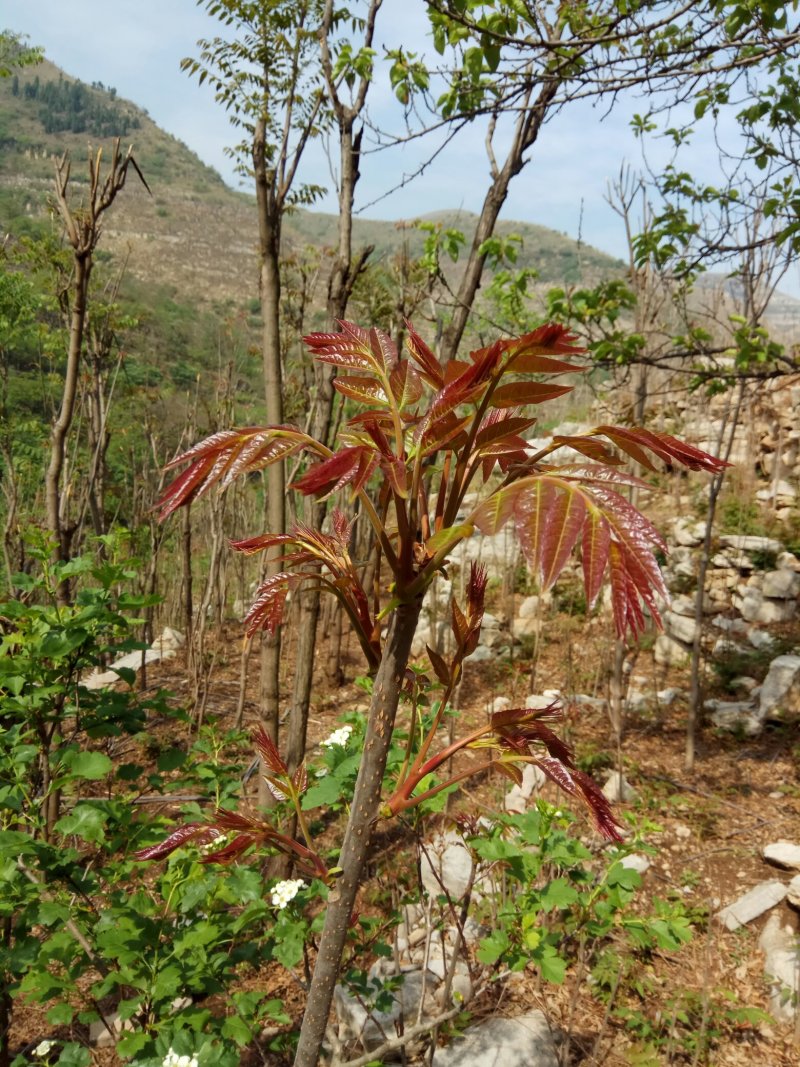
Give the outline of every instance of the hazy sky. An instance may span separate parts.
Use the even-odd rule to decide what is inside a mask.
[[[199,37],[216,35],[218,23],[192,0],[1,0],[1,25],[25,34],[69,74],[89,83],[98,79],[145,109],[160,126],[182,140],[232,185],[240,184],[223,149],[237,139],[224,111],[213,99],[213,91],[180,72],[180,59],[196,53],[195,44]],[[604,201],[608,182],[617,176],[624,159],[641,168],[641,156],[627,125],[633,112],[647,110],[643,100],[624,99],[611,115],[585,101],[569,106],[546,125],[531,153],[531,162],[513,182],[503,217],[539,223],[568,234],[614,254],[625,255],[621,222]],[[414,146],[372,154],[364,159],[356,207],[367,217],[397,219],[445,208],[479,210],[489,177],[482,130],[476,127],[463,131],[421,178],[370,207],[418,164],[425,149]],[[423,0],[385,0],[380,17],[384,40],[431,55]],[[379,65],[377,83],[371,90],[373,116],[381,120],[394,113],[387,69]],[[317,148],[303,173],[304,180],[331,187],[329,166],[322,150]],[[700,147],[692,161],[701,171],[714,156]],[[329,195],[317,207],[335,211],[335,199]],[[656,163],[662,149],[656,144],[648,150]],[[715,180],[710,171],[704,180]]]

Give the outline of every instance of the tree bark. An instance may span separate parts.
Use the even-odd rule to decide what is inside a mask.
[[[398,606],[392,617],[380,665],[375,680],[365,744],[339,864],[343,873],[329,896],[323,930],[293,1067],[317,1067],[347,934],[366,862],[374,824],[378,815],[383,778],[405,671],[421,608],[421,600]]]
[[[262,344],[266,413],[266,421],[270,426],[283,423],[283,387],[280,336],[280,302],[281,288],[279,264],[281,237],[282,207],[276,196],[274,177],[267,169],[266,152],[266,120],[262,117],[257,121],[253,145],[253,155],[259,222],[260,294],[263,325]],[[260,698],[262,719],[265,730],[273,740],[277,741],[280,691],[280,656],[281,638],[279,629],[274,636],[264,635],[262,642]],[[271,533],[282,534],[285,529],[285,474],[283,463],[274,463],[266,471],[266,526]],[[280,572],[279,552],[272,550],[268,555],[265,574],[269,577]],[[267,803],[270,796],[265,784],[260,789],[260,800]]]
[[[332,324],[344,318],[356,279],[372,250],[371,246],[363,250],[354,265],[352,246],[352,220],[355,188],[358,180],[362,130],[354,133],[355,116],[352,109],[337,108],[339,131],[341,177],[339,192],[339,237],[337,253],[328,283],[327,304],[328,317]],[[302,594],[294,686],[285,758],[290,770],[295,770],[304,758],[312,688],[320,607],[320,590],[312,583]],[[316,389],[314,413],[311,423],[311,436],[327,444],[331,433],[334,394],[333,383],[335,367],[317,362],[314,366]],[[326,504],[313,504],[313,527],[321,528],[326,512]]]
[[[441,345],[441,358],[445,363],[455,358],[468,321],[477,292],[480,287],[486,256],[481,250],[483,243],[492,237],[501,210],[508,194],[510,182],[525,166],[524,154],[536,141],[550,105],[557,91],[559,83],[555,78],[544,83],[535,102],[520,113],[505,163],[500,170],[492,163],[492,183],[485,197],[474,235],[468,259],[456,297],[456,304],[451,321],[444,330]]]
[[[66,444],[73,418],[76,400],[87,307],[88,289],[92,266],[91,254],[75,254],[74,260],[75,268],[67,361],[60,410],[50,434],[50,458],[45,477],[46,516],[48,529],[54,540],[53,561],[66,561],[69,557],[71,539],[62,514],[61,480],[65,460]],[[56,591],[57,602],[62,606],[69,602],[68,582],[60,582]]]

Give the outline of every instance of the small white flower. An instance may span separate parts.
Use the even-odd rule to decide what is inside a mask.
[[[219,834],[200,846],[200,851],[202,855],[207,855],[215,851],[223,846],[227,843],[228,838],[228,834]]]
[[[349,725],[345,725],[335,731],[326,739],[321,742],[322,747],[329,748],[335,746],[345,746],[347,743],[353,731],[353,727]]]
[[[293,899],[305,884],[302,879],[280,881],[272,890],[271,900],[274,907],[281,909],[285,908],[289,902]]]
[[[179,1055],[170,1048],[162,1062],[162,1067],[199,1067],[199,1062],[197,1056]]]
[[[39,1044],[33,1051],[33,1054],[38,1057],[46,1057],[55,1046],[56,1042],[49,1040],[42,1040]]]

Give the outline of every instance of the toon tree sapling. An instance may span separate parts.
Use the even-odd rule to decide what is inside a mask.
[[[545,590],[556,580],[576,546],[580,549],[587,604],[595,603],[607,574],[617,634],[639,634],[648,616],[659,623],[657,599],[668,594],[652,550],[667,548],[654,525],[621,494],[642,481],[620,470],[624,454],[651,470],[654,458],[696,470],[719,471],[725,463],[667,434],[646,429],[602,425],[578,435],[558,436],[534,453],[523,436],[537,420],[524,410],[567,394],[572,387],[538,379],[582,372],[576,340],[560,325],[546,324],[520,338],[502,340],[443,365],[409,324],[403,356],[385,333],[342,322],[340,333],[316,333],[304,339],[317,360],[338,370],[333,386],[353,404],[335,450],[291,425],[234,429],[216,433],[172,463],[187,466],[161,497],[162,518],[216,486],[222,491],[238,478],[305,451],[313,461],[291,488],[318,499],[346,489],[357,498],[376,535],[380,572],[388,577],[385,603],[372,604],[349,552],[349,524],[334,510],[329,532],[298,524],[288,533],[264,534],[233,543],[235,550],[250,553],[281,548],[282,569],[262,584],[246,620],[247,635],[279,628],[288,592],[309,580],[335,595],[345,610],[375,678],[364,747],[338,867],[328,871],[309,839],[295,843],[259,817],[217,813],[215,820],[182,828],[142,858],[160,858],[191,837],[212,844],[219,834],[235,834],[206,859],[228,861],[256,844],[290,854],[330,884],[326,915],[295,1059],[296,1067],[314,1067],[318,1061],[343,951],[376,820],[402,812],[431,794],[424,780],[462,747],[487,749],[487,762],[516,780],[522,764],[534,762],[566,792],[584,800],[599,832],[612,839],[620,835],[610,807],[592,781],[575,768],[569,750],[547,725],[555,710],[510,709],[493,716],[488,723],[431,756],[440,716],[479,637],[487,573],[480,567],[471,568],[465,606],[451,604],[455,651],[449,661],[430,648],[428,658],[445,691],[430,730],[405,762],[390,796],[382,800],[386,759],[424,595],[456,546],[476,530],[491,536],[510,523],[529,566]],[[273,745],[260,732],[256,737],[273,788],[289,799],[300,817],[305,769],[291,773]],[[566,444],[582,459],[556,465],[547,460]],[[434,787],[442,790],[463,775]]]

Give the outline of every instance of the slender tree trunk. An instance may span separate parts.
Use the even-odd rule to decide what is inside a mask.
[[[274,173],[268,171],[266,156],[266,127],[264,118],[260,118],[256,125],[253,146],[253,154],[259,222],[260,254],[260,294],[263,325],[262,343],[266,412],[266,421],[270,426],[283,423],[283,390],[280,333],[280,303],[281,287],[279,263],[280,258],[282,209],[276,197]],[[261,649],[261,672],[260,695],[262,724],[268,735],[277,742],[279,720],[281,637],[280,630],[274,635],[263,635]],[[271,533],[282,534],[285,528],[285,474],[283,463],[274,463],[266,470],[266,526]],[[279,553],[274,549],[267,557],[265,575],[269,577],[280,572]],[[270,803],[272,797],[261,779],[259,801],[265,805]]]
[[[544,83],[535,102],[528,108],[522,110],[515,128],[513,140],[504,164],[500,170],[492,161],[492,183],[486,195],[476,228],[466,266],[456,297],[456,303],[451,321],[443,332],[441,347],[441,359],[446,362],[455,358],[481,282],[486,256],[481,250],[483,243],[492,237],[498,217],[507,197],[511,180],[525,167],[525,153],[535,142],[559,84],[556,79]]]
[[[355,187],[359,176],[358,163],[360,155],[361,132],[353,133],[354,117],[348,114],[340,117],[340,154],[341,176],[339,195],[339,246],[328,284],[327,309],[331,322],[343,319],[356,279],[373,247],[363,249],[354,265],[352,249],[352,217]],[[302,592],[294,687],[285,757],[291,771],[297,768],[304,758],[315,661],[320,610],[320,591],[313,583]],[[314,414],[311,425],[311,436],[328,444],[331,431],[334,395],[333,382],[335,367],[317,362],[314,366],[316,389]],[[313,527],[321,528],[327,507],[324,503],[313,505]]]
[[[698,579],[695,604],[695,631],[691,659],[691,678],[685,752],[685,769],[692,772],[695,762],[697,737],[702,701],[701,669],[705,589],[705,583],[710,559],[716,508],[725,473],[724,470],[713,476],[709,489],[709,498],[704,538],[698,570]],[[720,453],[727,462],[731,454],[744,398],[745,383],[740,381],[736,400],[730,413],[728,427],[723,423],[720,438]],[[723,453],[722,445],[725,438],[726,429],[728,434]]]
[[[317,1067],[347,934],[366,862],[374,824],[378,815],[383,778],[404,676],[421,608],[421,600],[398,607],[392,617],[380,665],[375,680],[365,744],[339,864],[342,874],[329,896],[323,930],[293,1067]]]
[[[70,546],[70,536],[65,524],[62,510],[61,479],[64,467],[67,441],[74,414],[86,317],[88,288],[92,265],[91,255],[79,255],[75,254],[75,275],[66,370],[60,410],[50,434],[50,458],[45,477],[45,491],[47,526],[54,540],[53,561],[65,561],[69,558]],[[67,582],[60,582],[56,593],[58,603],[63,606],[69,602],[69,588]]]

